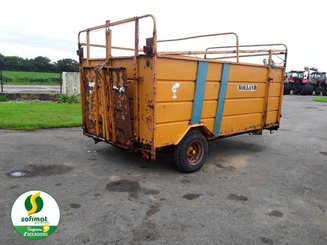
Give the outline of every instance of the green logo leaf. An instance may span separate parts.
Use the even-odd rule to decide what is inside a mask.
[[[33,215],[31,214],[37,213],[41,211],[43,207],[43,201],[41,197],[40,196],[40,192],[36,193],[27,197],[25,201],[25,207],[28,212],[28,215]]]

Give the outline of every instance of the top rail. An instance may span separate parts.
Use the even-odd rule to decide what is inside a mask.
[[[287,56],[287,46],[281,43],[269,44],[240,45],[238,35],[234,32],[229,32],[209,34],[192,36],[180,38],[157,40],[156,18],[150,14],[146,15],[138,16],[112,22],[108,20],[105,24],[96,26],[82,30],[78,34],[78,54],[80,57],[80,62],[84,61],[83,47],[86,47],[86,63],[90,65],[90,51],[91,47],[102,48],[106,49],[106,61],[107,63],[112,56],[111,51],[113,49],[129,51],[134,51],[134,70],[136,75],[137,65],[136,59],[141,51],[147,55],[153,56],[154,55],[177,56],[204,55],[204,59],[236,59],[236,63],[240,63],[240,58],[248,57],[263,56],[268,56],[268,65],[273,65],[272,55],[276,56],[284,61],[284,67],[286,66]],[[206,48],[205,51],[170,51],[158,52],[157,47],[157,43],[174,42],[211,37],[215,37],[218,36],[231,36],[235,37],[235,45],[225,46],[215,46]],[[112,34],[110,27],[121,25],[130,22],[135,22],[135,26],[134,47],[127,47],[113,46],[111,42]],[[153,24],[152,37],[146,40],[146,45],[142,50],[139,46],[139,19],[149,18],[152,19]],[[95,31],[104,29],[106,33],[106,41],[105,45],[101,44],[92,44],[90,41],[90,35],[92,31]],[[86,42],[81,42],[81,34],[86,33]],[[213,58],[212,56],[208,58],[208,55],[212,55],[214,54],[226,55]],[[284,59],[281,58],[277,55],[284,55]],[[277,49],[276,46],[283,47]]]
[[[78,33],[78,41],[80,44],[80,37],[81,33],[86,32],[88,32],[102,29],[107,28],[111,27],[109,26],[114,26],[130,22],[132,22],[136,21],[140,19],[147,18],[151,18],[153,21],[153,35],[155,38],[156,34],[156,20],[154,16],[150,14],[146,14],[148,15],[138,16],[134,17],[125,19],[118,21],[113,22],[107,21],[106,20],[106,24],[100,25],[94,27],[88,28],[83,30]]]
[[[282,54],[284,55],[284,65],[282,66],[286,67],[288,50],[288,46],[282,43],[273,43],[271,44],[257,44],[239,45],[238,47],[239,53],[243,54],[240,56],[239,54],[239,57],[248,57],[263,56],[266,55],[262,53],[275,55]],[[208,47],[205,51],[205,53],[204,58],[207,59],[207,54],[212,54],[216,52],[214,52],[210,50],[228,49],[237,48],[234,46],[218,46],[216,47]],[[251,50],[247,49],[241,49],[244,48],[256,48],[259,47],[266,47],[266,49],[254,49]],[[219,59],[232,58],[234,58],[234,56],[229,56],[225,57],[219,57]],[[275,46],[279,47],[281,46],[285,49],[272,49],[272,47],[277,47]],[[269,57],[269,59],[268,63],[271,64],[273,63],[271,59],[271,57]],[[228,53],[234,53],[230,51],[225,51],[226,55]],[[242,55],[245,53],[253,53],[250,55]],[[221,53],[217,51],[216,54],[217,53]],[[220,52],[223,53],[225,52]]]
[[[207,37],[220,36],[227,35],[231,35],[235,36],[236,42],[235,48],[236,47],[237,62],[239,62],[238,53],[239,55],[239,39],[237,34],[233,32],[227,32],[225,33],[218,33],[212,34],[200,35],[187,37],[174,39],[159,40],[156,42],[171,42],[187,40],[192,39],[202,38]]]
[[[105,24],[96,26],[89,28],[83,30],[78,33],[78,48],[77,53],[80,58],[81,63],[83,59],[83,51],[82,47],[86,45],[86,62],[89,63],[90,57],[90,47],[99,47],[107,49],[106,55],[106,59],[109,59],[111,56],[111,48],[114,48],[124,50],[134,50],[134,55],[137,56],[139,51],[139,23],[138,23],[140,19],[151,18],[153,22],[153,26],[152,39],[153,41],[152,52],[156,54],[157,35],[156,24],[156,20],[154,16],[150,14],[146,14],[148,15],[138,16],[134,17],[125,19],[119,21],[111,22],[108,20]],[[131,22],[135,22],[135,32],[134,49],[121,47],[111,47],[111,34],[110,27],[119,25],[124,24]],[[99,45],[90,43],[90,32],[100,30],[105,28],[106,32],[106,45]],[[86,43],[81,43],[81,34],[86,32]]]

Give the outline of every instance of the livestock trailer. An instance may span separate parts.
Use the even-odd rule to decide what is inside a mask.
[[[238,36],[233,32],[202,35],[176,39],[158,40],[155,17],[151,15],[145,15],[112,22],[107,20],[105,24],[80,31],[78,35],[78,51],[80,66],[81,98],[83,126],[83,133],[98,142],[103,141],[123,149],[141,153],[144,158],[155,160],[158,152],[166,148],[174,148],[174,158],[177,168],[184,172],[193,172],[199,170],[206,160],[209,140],[246,133],[261,134],[264,129],[277,130],[280,123],[283,92],[283,85],[287,54],[287,47],[283,44],[239,45]],[[201,46],[194,45],[192,50],[176,50],[176,48],[184,48],[183,42],[207,39],[217,39],[227,37],[233,41],[232,45],[211,46],[197,50]],[[142,39],[140,35],[140,25],[145,22],[152,25],[149,37]],[[169,44],[175,51],[159,51],[159,46]],[[128,35],[127,24],[132,27],[131,35]],[[250,57],[257,62],[249,62]],[[96,33],[98,38],[92,38]],[[131,46],[125,46],[131,41]],[[276,65],[276,59],[281,62]]]

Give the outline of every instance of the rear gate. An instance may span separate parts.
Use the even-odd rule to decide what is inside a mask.
[[[132,131],[130,113],[126,72],[126,69],[122,67],[104,67],[100,68],[96,67],[84,67],[82,71],[82,84],[85,92],[83,102],[83,117],[84,133],[95,138],[108,142],[126,149],[132,148],[133,139],[132,138]]]

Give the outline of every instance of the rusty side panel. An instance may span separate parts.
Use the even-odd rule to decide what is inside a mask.
[[[111,143],[126,149],[131,149],[133,145],[132,128],[130,114],[130,105],[128,93],[126,70],[125,68],[119,68],[103,67],[102,69],[98,69],[98,67],[85,67],[82,72],[82,81],[84,89],[83,109],[85,114],[84,123],[84,133],[95,138]]]
[[[155,124],[154,115],[154,110],[155,82],[154,70],[155,68],[154,58],[152,57],[141,56],[138,59],[139,76],[142,78],[138,83],[138,98],[139,104],[138,106],[139,110],[138,114],[139,126],[139,143],[147,148],[148,147],[154,149],[154,122]],[[152,151],[152,155],[156,152]]]
[[[112,131],[115,136],[115,143],[124,148],[131,148],[132,144],[132,132],[131,127],[130,112],[127,83],[126,70],[125,68],[107,68],[108,75],[110,80],[109,82],[109,86],[113,85],[112,86],[112,94],[111,107],[113,111],[113,122],[112,126],[116,129]]]
[[[99,137],[99,135],[96,135],[95,128],[96,119],[95,110],[95,97],[93,88],[95,83],[95,73],[91,70],[93,69],[88,69],[84,68],[81,72],[81,80],[82,86],[80,87],[84,87],[82,97],[82,101],[84,101],[84,103],[82,103],[82,110],[84,115],[85,113],[85,118],[83,118],[84,132],[85,133],[93,135]]]
[[[127,81],[129,103],[130,105],[130,111],[131,119],[132,131],[133,137],[135,141],[136,142],[139,137],[137,121],[138,121],[138,103],[134,101],[138,101],[137,81],[133,79],[133,59],[131,58],[113,58],[115,59],[111,59],[112,66],[115,67],[125,67],[126,69]]]

